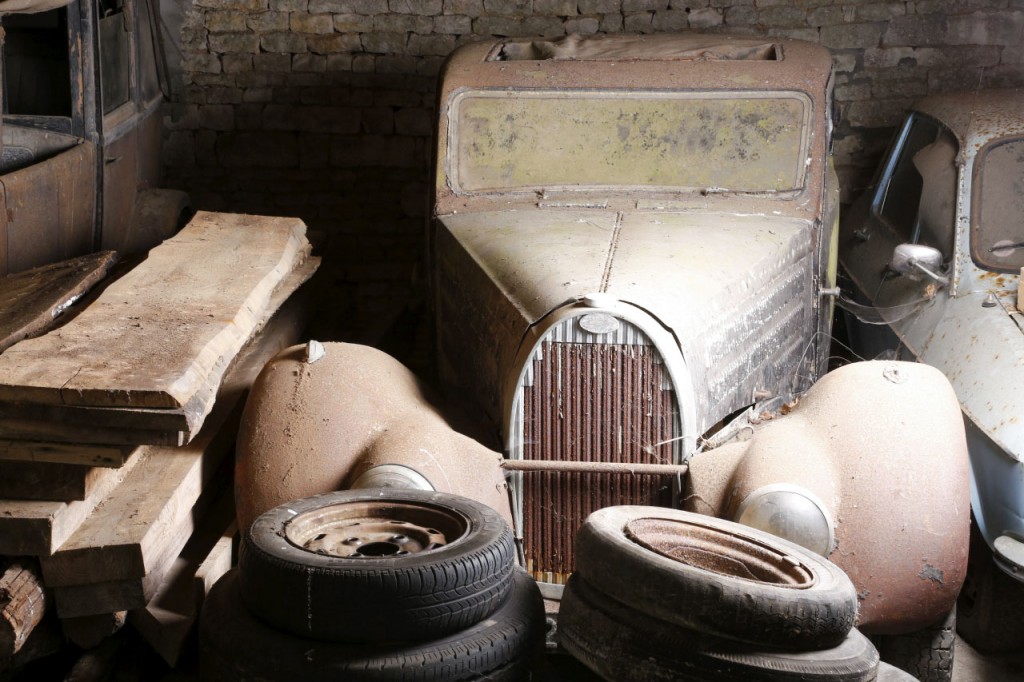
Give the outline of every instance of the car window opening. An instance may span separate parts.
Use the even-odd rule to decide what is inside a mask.
[[[3,105],[5,114],[71,117],[71,88],[66,7],[36,14],[9,14],[3,16],[2,23],[6,36],[3,47],[4,79]]]
[[[695,35],[683,45],[677,40],[649,35],[582,36],[574,34],[551,40],[515,40],[503,42],[487,56],[487,61],[577,60],[584,61],[616,60],[647,61],[780,61],[781,51],[778,45],[760,40],[726,40],[720,37]]]

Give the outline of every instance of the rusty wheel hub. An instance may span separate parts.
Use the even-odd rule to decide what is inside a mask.
[[[432,551],[453,543],[465,536],[469,529],[469,520],[454,510],[424,504],[381,500],[377,501],[332,505],[297,515],[285,526],[285,536],[293,545],[318,554],[355,559],[391,558]]]
[[[750,537],[737,533],[727,533],[710,526],[668,519],[642,518],[628,522],[624,530],[627,538],[651,551],[676,561],[722,575],[802,589],[809,587],[815,583],[815,573],[794,555]]]

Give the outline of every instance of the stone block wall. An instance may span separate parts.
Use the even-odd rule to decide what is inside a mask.
[[[328,237],[325,262],[330,286],[319,319],[321,335],[358,339],[422,289],[421,257],[429,191],[430,138],[434,120],[436,75],[446,55],[465,41],[492,36],[559,36],[572,33],[696,30],[791,37],[819,42],[832,50],[837,71],[836,99],[840,116],[835,149],[846,201],[856,196],[869,177],[903,111],[913,100],[933,92],[1024,84],[1024,0],[910,0],[898,2],[811,0],[174,0],[170,37],[177,46],[175,102],[167,108],[164,159],[168,185],[188,190],[200,208],[298,216]]]

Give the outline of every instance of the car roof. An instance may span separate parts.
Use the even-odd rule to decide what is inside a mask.
[[[948,127],[961,141],[973,144],[976,149],[995,139],[1024,134],[1024,88],[995,89],[939,94],[928,97],[916,104],[914,109],[933,117]]]
[[[460,87],[543,88],[704,89],[802,90],[812,97],[820,97],[831,74],[832,60],[827,49],[815,43],[777,38],[679,32],[655,34],[570,35],[554,39],[511,38],[485,41],[465,45],[454,52],[444,70],[445,90],[451,91]]]

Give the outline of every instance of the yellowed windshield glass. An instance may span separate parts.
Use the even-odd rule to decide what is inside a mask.
[[[464,91],[453,97],[447,161],[449,178],[456,193],[479,193],[518,190],[612,187],[779,192],[803,188],[811,105],[808,98],[800,93],[644,92],[602,92]]]

